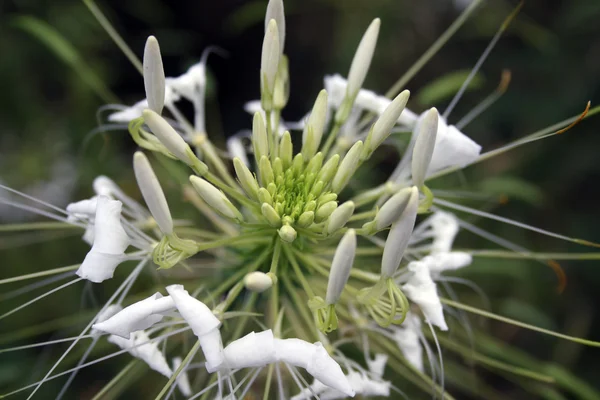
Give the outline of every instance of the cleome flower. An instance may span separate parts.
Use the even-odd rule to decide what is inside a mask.
[[[417,114],[406,108],[411,94],[405,89],[388,98],[363,88],[377,44],[381,21],[375,18],[360,40],[346,78],[338,74],[326,77],[309,113],[297,123],[284,122],[280,116],[289,99],[289,75],[285,44],[285,14],[282,0],[270,0],[266,11],[265,32],[257,81],[261,99],[245,106],[252,114],[251,133],[231,136],[227,151],[220,152],[206,131],[204,103],[208,49],[196,65],[178,77],[165,77],[158,38],[149,36],[144,51],[142,72],[146,98],[109,115],[108,122],[125,123],[132,140],[141,148],[133,154],[133,171],[144,206],[105,176],[93,181],[94,196],[68,205],[64,210],[1,185],[6,190],[36,204],[31,206],[12,201],[4,202],[84,230],[83,240],[92,247],[78,266],[42,272],[42,276],[67,272],[74,279],[0,316],[4,318],[65,287],[86,281],[86,287],[109,287],[104,281],[121,282],[77,337],[66,339],[70,345],[41,380],[4,396],[33,388],[28,398],[48,396],[42,386],[59,376],[69,376],[57,398],[63,396],[81,369],[125,353],[134,362],[107,384],[107,389],[125,380],[129,370],[144,364],[150,368],[148,384],[161,383],[156,399],[169,398],[176,388],[187,398],[241,399],[246,398],[327,399],[405,396],[405,385],[440,398],[453,398],[447,391],[442,348],[523,379],[552,384],[552,376],[482,356],[464,342],[473,330],[464,313],[473,313],[587,345],[600,344],[538,328],[462,303],[449,284],[467,282],[447,274],[471,266],[478,251],[454,249],[454,240],[464,227],[527,258],[533,254],[466,222],[449,210],[467,212],[584,245],[593,245],[445,200],[433,179],[482,160],[481,147],[434,107]],[[372,156],[398,132],[408,135],[395,171],[380,185],[357,181],[356,174],[374,166]],[[83,339],[93,340],[73,369],[55,372]],[[97,343],[106,340],[116,352],[87,362]],[[193,104],[193,124],[176,107],[183,99]],[[185,203],[168,202],[163,188],[177,188]],[[170,180],[159,179],[158,165],[171,174]],[[514,147],[545,136],[541,134],[510,146]],[[451,383],[460,383],[460,375],[448,377]],[[126,265],[130,260],[138,263],[132,270]],[[569,128],[575,123],[568,121],[560,126]],[[145,284],[147,291],[133,292]]]

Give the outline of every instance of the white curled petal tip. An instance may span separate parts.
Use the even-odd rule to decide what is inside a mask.
[[[112,200],[104,196],[98,196],[93,233],[93,245],[76,273],[80,277],[96,283],[112,278],[116,268],[125,258],[124,252],[129,245],[129,239],[121,224],[120,220],[122,203],[120,201]]]
[[[112,304],[100,312],[98,314],[96,318],[96,324],[102,323],[110,318],[119,312],[123,309],[120,305],[116,304]],[[94,328],[94,324],[91,331],[92,335],[99,336],[103,334],[104,332]]]
[[[166,78],[167,86],[188,100],[193,101],[197,98],[199,89],[206,85],[206,68],[203,59],[197,63],[193,65],[183,74],[177,77],[170,77]]]
[[[92,186],[94,191],[97,196],[103,196],[112,197],[115,192],[120,190],[114,181],[104,175],[100,175],[94,179]]]
[[[375,358],[371,360],[367,358],[366,362],[370,373],[375,377],[380,378],[383,376],[386,364],[388,360],[388,355],[379,353],[375,355]]]
[[[350,397],[354,397],[355,392],[347,378],[339,365],[328,353],[321,343],[317,342],[314,346],[310,361],[306,369],[308,373],[326,385],[341,392]]]
[[[128,123],[133,120],[141,117],[143,110],[149,107],[147,100],[143,99],[128,107],[124,107],[118,111],[109,114],[107,118],[109,122],[120,123]]]
[[[127,307],[107,320],[93,325],[93,328],[101,331],[120,336],[125,338],[129,338],[131,333],[146,329],[161,321],[164,313],[174,309],[174,304],[172,300],[169,296],[163,297],[160,293],[156,293],[148,298],[135,303]]]
[[[179,374],[176,379],[177,386],[181,392],[184,396],[188,397],[192,396],[192,391],[188,375],[186,370],[184,368]],[[180,366],[182,362],[182,357],[176,357],[172,359],[173,371],[176,371]]]
[[[437,326],[443,331],[448,330],[443,313],[443,308],[437,292],[437,288],[431,277],[429,269],[425,263],[418,261],[409,262],[408,269],[413,273],[408,281],[402,288],[407,297],[413,302],[417,304],[427,319],[430,323]]]
[[[265,366],[276,361],[276,354],[274,338],[271,330],[266,330],[259,333],[251,332],[245,336],[230,343],[223,351],[226,365],[230,368],[234,369]]]
[[[168,364],[164,356],[158,347],[158,342],[152,341],[144,331],[139,331],[134,333],[130,339],[125,339],[119,336],[113,335],[109,336],[108,341],[127,351],[133,356],[142,360],[152,369],[158,372],[167,378],[171,378],[173,373]]]
[[[316,394],[320,399],[324,399],[323,395],[332,390],[332,389],[315,379],[311,385],[301,390],[301,392],[291,398],[290,400],[309,400],[313,399]],[[345,397],[345,394],[335,391],[338,393]]]
[[[82,218],[89,217],[94,217],[96,212],[97,206],[97,198],[95,195],[93,198],[81,200],[67,205],[66,210],[70,217],[72,214],[73,216]]]
[[[456,270],[467,266],[472,263],[472,255],[465,252],[449,252],[447,253],[438,253],[429,255],[421,260],[427,265],[431,273],[439,274],[445,271]]]

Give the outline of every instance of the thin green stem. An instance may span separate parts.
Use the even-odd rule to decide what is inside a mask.
[[[559,333],[525,323],[505,317],[489,312],[470,306],[459,303],[445,298],[440,298],[441,302],[449,306],[453,307],[475,314],[488,318],[493,319],[527,329],[563,339],[577,343],[593,347],[600,347],[600,342],[593,341],[579,338]]]
[[[473,257],[493,258],[516,259],[562,260],[600,260],[600,253],[548,253],[526,252],[518,252],[498,250],[487,250],[465,249],[455,250],[470,253]]]
[[[74,265],[43,271],[35,273],[8,278],[0,280],[0,284],[10,283],[25,280],[36,278],[44,276],[58,274],[64,272],[72,271],[78,269],[81,264]]]
[[[197,341],[187,354],[185,358],[159,393],[155,398],[155,400],[160,400],[167,392],[176,379],[183,370],[188,364],[200,347],[200,343],[201,342]]]
[[[47,230],[70,229],[83,229],[82,227],[63,222],[53,222],[33,222],[29,223],[9,224],[0,224],[0,232],[15,232],[19,231],[40,230]]]
[[[314,297],[314,293],[310,285],[303,274],[301,269],[295,256],[293,251],[292,251],[287,244],[283,248],[286,255],[291,264],[295,274],[296,278],[298,279],[309,298]]]
[[[90,400],[99,400],[103,398],[103,396],[107,394],[109,390],[113,388],[124,376],[128,374],[133,367],[139,364],[139,359],[134,359],[126,365],[126,367],[122,370],[105,385],[100,392],[99,392]]]
[[[327,155],[329,150],[333,144],[336,139],[339,132],[341,128],[341,124],[336,122],[333,127],[329,134],[326,142],[320,151],[324,154],[322,155]]]

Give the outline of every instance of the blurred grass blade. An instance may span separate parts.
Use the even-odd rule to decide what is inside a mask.
[[[75,47],[64,38],[55,28],[43,21],[35,17],[25,15],[14,18],[11,22],[13,26],[26,32],[38,40],[48,48],[52,53],[75,71],[80,77],[104,102],[111,103],[119,103],[118,99],[84,61]]]
[[[422,88],[418,93],[416,97],[418,102],[423,106],[427,106],[440,103],[452,96],[457,92],[470,74],[470,70],[459,70],[444,75],[434,80]],[[473,90],[481,87],[484,82],[484,78],[478,72],[469,83],[467,86],[467,90]]]

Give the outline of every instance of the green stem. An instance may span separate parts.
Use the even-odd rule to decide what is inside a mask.
[[[30,223],[10,224],[0,224],[0,232],[14,232],[18,231],[41,230],[68,229],[83,229],[82,227],[63,222],[34,222]]]
[[[497,258],[514,259],[529,259],[552,260],[600,260],[600,253],[548,253],[526,252],[518,252],[498,250],[487,250],[465,249],[456,250],[470,253],[473,257]]]
[[[39,272],[35,273],[8,278],[0,280],[0,284],[4,284],[9,283],[36,278],[44,276],[58,274],[64,272],[72,271],[78,269],[81,264],[74,265],[53,269]]]
[[[313,291],[310,285],[306,279],[296,259],[294,254],[288,245],[284,246],[284,251],[291,264],[294,271],[295,275],[300,282],[304,290],[310,299],[315,296]]]
[[[178,376],[183,370],[187,365],[200,347],[200,343],[198,340],[190,350],[180,365],[160,392],[155,398],[155,400],[161,400],[162,396],[166,394],[168,390],[175,381]]]
[[[330,148],[333,144],[336,139],[340,129],[341,129],[341,124],[336,122],[333,127],[328,136],[327,140],[325,144],[320,151],[324,154],[322,155],[327,155]]]
[[[106,395],[108,391],[114,387],[118,382],[120,380],[127,374],[128,374],[133,367],[139,364],[139,359],[135,359],[128,363],[126,367],[122,370],[105,385],[91,400],[98,400],[102,399],[104,395]]]

